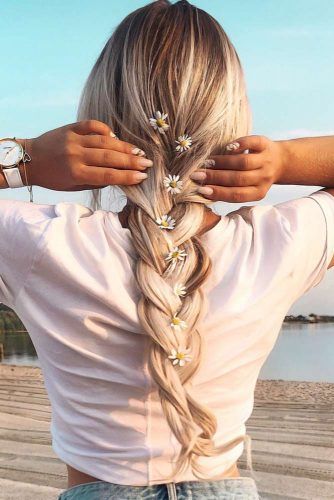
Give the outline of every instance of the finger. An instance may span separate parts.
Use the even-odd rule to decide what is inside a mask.
[[[76,184],[104,187],[108,185],[131,185],[140,183],[148,177],[148,174],[131,170],[119,170],[111,168],[107,168],[92,166],[84,166],[75,174],[74,179]]]
[[[231,155],[235,154],[239,154],[244,151],[248,150],[256,153],[263,151],[267,147],[269,140],[267,137],[260,135],[251,135],[247,136],[241,137],[230,143],[225,146],[225,154]]]
[[[110,135],[111,129],[106,123],[96,120],[82,120],[71,125],[71,129],[72,131],[81,135],[89,134],[93,134]]]
[[[262,179],[260,173],[260,169],[248,171],[232,170],[215,170],[209,169],[204,172],[202,171],[197,171],[190,175],[190,178],[196,182],[205,184],[209,184],[227,186],[244,187],[251,186],[255,186],[260,184]]]
[[[231,187],[224,187],[213,185],[206,185],[198,188],[198,193],[208,199],[215,201],[224,201],[234,203],[239,203],[255,201],[262,199],[264,196],[262,191],[258,186],[238,187],[239,188]],[[206,188],[211,188],[212,193],[201,192]]]
[[[215,160],[215,165],[205,168],[206,172],[213,170],[252,170],[260,168],[263,166],[262,157],[258,154],[240,154],[238,155],[215,155],[209,158]]]
[[[135,146],[135,145],[110,137],[110,135],[85,135],[81,137],[80,142],[81,146],[88,148],[103,149],[109,149],[117,151],[128,154],[134,154],[138,156],[144,156],[145,152]]]
[[[119,169],[126,169],[143,170],[149,167],[153,166],[153,162],[146,158],[139,157],[135,155],[131,154],[127,154],[112,150],[108,149],[101,149],[85,148],[83,151],[83,155],[82,160],[85,165],[93,165],[96,167],[115,167]]]

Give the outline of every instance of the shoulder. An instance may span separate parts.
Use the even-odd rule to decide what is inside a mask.
[[[53,205],[45,204],[37,204],[25,201],[5,199],[1,199],[0,202],[0,218],[2,223],[6,222],[6,220],[16,221],[33,220],[37,220],[44,217],[47,217],[53,213]]]
[[[217,269],[218,274],[228,272],[232,268],[235,278],[238,273],[249,276],[254,276],[264,268],[268,271],[277,272],[279,265],[282,266],[282,257],[291,259],[292,250],[289,244],[290,238],[288,227],[284,222],[281,214],[274,205],[267,204],[245,205],[222,216],[221,221],[210,231],[205,241],[208,251]]]
[[[46,233],[48,228],[55,226],[77,223],[82,217],[86,217],[94,213],[90,208],[78,203],[61,202],[54,204],[45,204],[33,203],[26,201],[4,199],[0,201],[0,236],[2,240],[13,241],[17,241],[21,240],[23,245],[27,245],[32,243],[41,236]]]
[[[90,208],[84,205],[79,203],[69,202],[60,202],[54,205],[54,212],[56,217],[62,217],[72,219],[79,219],[83,217],[87,217],[96,214],[104,212],[105,211],[99,210],[95,212]]]
[[[0,200],[0,238],[8,242],[12,241],[19,242],[21,239],[22,245],[28,245],[31,240],[38,237],[44,230],[48,222],[54,215],[54,206],[47,204],[37,204],[24,201],[14,200]]]
[[[61,217],[82,216],[92,214],[93,210],[79,203],[67,202],[61,202],[54,204],[45,204],[33,203],[26,201],[7,199],[0,199],[0,215],[1,219],[9,218],[29,221],[30,220],[37,220],[43,218],[53,218],[58,216]]]
[[[238,209],[228,213],[227,216],[230,221],[233,222],[233,227],[236,234],[243,235],[247,238],[251,238],[252,244],[258,247],[271,243],[289,239],[289,228],[282,213],[276,205],[268,204],[260,204],[258,205],[253,205],[243,206]]]

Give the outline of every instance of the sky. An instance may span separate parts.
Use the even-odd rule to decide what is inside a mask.
[[[245,74],[253,118],[253,134],[261,134],[275,140],[309,136],[334,135],[334,101],[333,96],[334,66],[334,0],[328,0],[225,0],[193,0],[193,4],[207,11],[218,20],[232,41],[239,55]],[[76,121],[76,112],[81,90],[92,66],[117,24],[129,13],[148,2],[136,0],[70,0],[55,0],[49,3],[42,0],[0,0],[0,34],[2,61],[0,84],[0,137],[36,137],[47,131]],[[306,294],[291,307],[290,314],[334,314],[333,296],[334,272],[331,268],[321,284]],[[313,186],[285,186],[273,185],[263,200],[246,204],[272,204],[309,194],[318,188]],[[65,193],[34,187],[34,202],[54,204],[62,200],[88,204],[88,194],[84,192]],[[13,190],[1,190],[0,197],[30,201],[27,187]],[[222,203],[215,205],[217,211],[224,215],[242,205]]]

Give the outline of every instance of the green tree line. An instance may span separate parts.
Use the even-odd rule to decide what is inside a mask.
[[[27,331],[24,325],[20,319],[15,312],[4,304],[0,303],[0,333],[11,330],[13,331],[22,330]]]

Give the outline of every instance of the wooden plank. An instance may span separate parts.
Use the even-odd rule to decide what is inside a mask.
[[[0,481],[3,479],[15,481],[37,485],[42,485],[51,487],[56,488],[66,489],[67,484],[66,471],[64,471],[64,475],[62,475],[51,472],[46,473],[42,471],[32,471],[27,467],[23,469],[9,468],[2,467],[2,464],[0,464]],[[22,498],[26,500],[23,496]]]
[[[22,471],[23,472],[28,471],[36,473],[57,476],[66,476],[66,466],[55,456],[50,457],[35,455],[21,455],[17,453],[1,453],[0,469],[12,471],[15,470],[18,472]]]
[[[9,454],[19,456],[28,456],[49,457],[58,460],[58,459],[51,447],[47,445],[39,443],[30,443],[19,441],[10,440],[2,439],[1,444],[0,456]]]
[[[31,430],[40,430],[49,431],[50,427],[50,422],[39,421],[39,422],[35,419],[33,419],[29,416],[23,416],[15,414],[8,416],[8,414],[0,412],[0,428],[5,429],[17,429],[22,431]]]
[[[271,472],[283,476],[290,475],[296,477],[306,477],[314,479],[319,479],[327,481],[334,481],[334,475],[333,464],[327,461],[315,461],[311,459],[302,459],[301,457],[273,454],[275,453],[262,453],[254,452],[252,455],[252,461],[253,467],[256,471]],[[241,457],[238,462],[239,466],[245,469],[246,467],[246,458]]]
[[[17,392],[21,394],[39,394],[37,395],[48,397],[45,388],[41,387],[24,387],[16,384],[12,386],[7,384],[8,385],[1,385],[0,388],[0,393],[10,393]]]
[[[45,386],[43,380],[23,379],[21,380],[17,378],[10,378],[5,379],[0,377],[0,388],[11,388],[16,387],[20,389],[23,387],[32,388],[46,392]]]
[[[38,411],[50,414],[51,413],[51,409],[50,404],[37,404],[29,402],[11,401],[10,400],[5,403],[5,407],[3,401],[0,401],[0,407],[17,408],[19,408],[29,410],[38,410]]]
[[[4,413],[10,415],[19,415],[40,421],[45,421],[49,422],[51,420],[49,414],[37,410],[18,407],[4,407],[0,405],[0,413]]]
[[[1,386],[6,385],[24,387],[43,387],[44,383],[43,380],[37,380],[33,378],[23,378],[21,379],[17,377],[11,378],[6,378],[0,377],[1,382]]]
[[[15,500],[19,499],[26,500],[56,500],[60,494],[63,490],[59,488],[55,488],[47,486],[44,486],[21,482],[8,480],[9,479],[0,479],[1,500]]]
[[[255,480],[262,500],[274,500],[278,499],[287,500],[293,499],[314,500],[334,499],[334,482],[293,476],[287,474],[283,476],[271,472],[255,471],[256,477]],[[251,476],[250,471],[243,471],[243,476]]]
[[[328,424],[324,422],[319,422],[315,424],[314,422],[302,421],[303,422],[296,421],[290,422],[292,421],[282,421],[272,422],[270,420],[266,421],[256,422],[252,421],[250,425],[254,428],[281,429],[290,429],[292,428],[306,431],[311,430],[315,428],[322,431],[327,431],[328,429]],[[332,428],[329,429],[332,430]]]
[[[317,446],[333,448],[333,441],[334,435],[321,432],[306,431],[282,430],[276,430],[268,429],[264,430],[260,428],[255,429],[253,428],[247,427],[248,432],[252,437],[252,439],[257,441],[276,442]]]
[[[0,404],[4,405],[8,403],[8,402],[12,402],[33,403],[34,405],[49,406],[49,402],[47,398],[41,397],[40,396],[31,394],[32,395],[27,394],[22,396],[22,395],[8,393],[7,395],[0,394]]]
[[[314,446],[278,442],[262,441],[252,440],[252,451],[267,452],[277,454],[284,454],[288,456],[295,456],[312,459],[316,461],[319,460],[324,460],[332,462],[334,468],[334,448],[330,447]]]
[[[27,379],[28,378],[35,380],[43,380],[43,376],[40,367],[24,366],[12,365],[0,364],[0,379],[7,378]]]
[[[18,430],[6,429],[0,428],[0,441],[2,446],[2,442],[8,440],[13,441],[17,441],[21,443],[29,443],[33,444],[34,443],[45,444],[50,446],[52,441],[51,436],[49,430],[45,431],[27,430],[21,431],[23,430]]]

